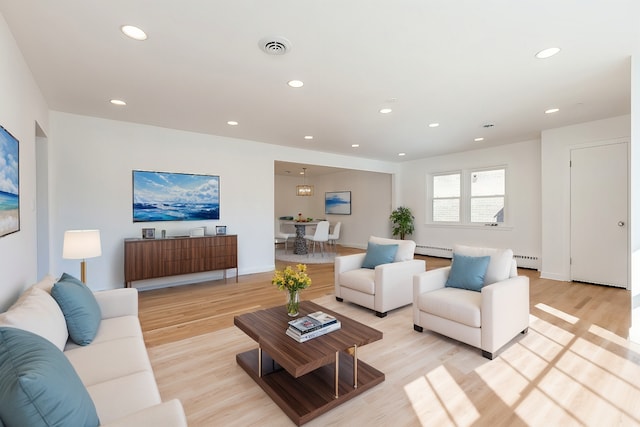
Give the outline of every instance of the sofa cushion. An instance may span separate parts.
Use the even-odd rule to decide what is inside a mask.
[[[0,417],[8,425],[37,427],[42,426],[98,426],[99,422],[95,407],[88,393],[71,365],[62,352],[49,341],[33,333],[19,329],[7,327],[0,327]]]
[[[143,336],[138,317],[134,316],[122,316],[101,320],[97,333],[91,344],[93,345],[101,343],[129,337],[136,337],[143,341]],[[65,351],[76,348],[82,347],[70,340],[69,339],[64,349]]]
[[[0,326],[9,326],[29,331],[38,335],[52,342],[59,350],[63,349],[68,338],[68,332],[64,316],[60,308],[54,299],[45,291],[40,288],[33,286],[23,293],[17,301],[4,313],[0,314]]]
[[[394,262],[408,261],[414,259],[415,249],[416,245],[414,241],[410,240],[400,240],[384,238],[374,236],[370,236],[369,241],[378,244],[386,245],[395,244],[399,245],[394,260]]]
[[[375,276],[375,270],[362,268],[341,273],[339,276],[340,285],[369,295],[374,295],[375,291],[375,286],[374,282]]]
[[[366,253],[362,266],[363,268],[374,269],[377,265],[386,264],[393,262],[398,249],[398,244],[379,244],[372,242],[368,242],[368,245]]]
[[[510,249],[504,249],[475,247],[460,245],[454,245],[453,252],[461,255],[477,257],[480,256],[489,256],[491,257],[484,280],[484,285],[487,285],[508,279],[510,274],[513,257],[513,251]]]
[[[91,343],[97,332],[101,318],[100,308],[91,290],[84,284],[74,277],[64,273],[60,279],[52,288],[51,293],[63,312],[71,339],[77,344],[82,345],[87,345]]]
[[[421,294],[418,299],[418,306],[421,311],[468,326],[477,328],[481,327],[481,293],[455,288],[445,288]]]
[[[451,268],[445,286],[470,290],[479,292],[483,286],[486,273],[490,258],[489,256],[477,257],[466,256],[454,253]]]

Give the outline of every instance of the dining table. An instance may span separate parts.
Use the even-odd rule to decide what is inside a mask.
[[[291,220],[293,221],[283,221],[283,224],[290,224],[294,225],[296,231],[295,236],[293,254],[303,255],[308,254],[308,250],[307,243],[305,238],[307,226],[316,226],[321,220],[301,221]]]

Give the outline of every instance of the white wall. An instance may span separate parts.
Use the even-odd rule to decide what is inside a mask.
[[[3,18],[0,14],[0,124],[19,140],[20,196],[20,231],[0,238],[0,270],[2,274],[0,285],[0,311],[8,307],[22,290],[37,280],[37,254],[36,187],[36,159],[35,155],[36,123],[38,123],[44,132],[48,132],[48,112],[46,104]]]
[[[325,218],[331,222],[332,226],[338,221],[342,222],[339,243],[346,246],[364,248],[370,235],[385,237],[391,237],[391,227],[388,218],[391,212],[392,200],[392,174],[352,170],[347,170],[339,172],[307,179],[307,183],[314,185],[314,196],[300,197],[295,195],[295,186],[301,184],[301,180],[299,176],[292,177],[276,176],[275,195],[275,217],[286,216],[296,216],[299,211],[304,217]],[[351,191],[352,207],[351,215],[326,215],[324,203],[325,191]],[[288,232],[294,232],[294,230],[284,230]]]
[[[402,178],[401,203],[411,208],[416,220],[416,230],[412,238],[419,245],[450,249],[455,243],[512,248],[515,254],[540,258],[541,254],[540,231],[540,141],[527,141],[507,145],[436,157],[409,162],[403,167]],[[503,228],[435,225],[428,223],[428,210],[427,187],[430,174],[464,169],[483,168],[494,166],[507,166],[507,195],[506,206],[507,222]],[[437,255],[444,255],[435,252],[423,251]],[[531,267],[537,268],[534,261]]]
[[[274,226],[274,164],[286,152],[287,160],[308,163],[311,158],[329,166],[343,167],[346,162],[345,157],[254,142],[56,112],[52,112],[50,137],[51,175],[50,209],[52,217],[52,272],[57,275],[66,272],[79,275],[79,261],[61,259],[64,230],[72,229],[96,228],[101,229],[103,256],[87,260],[88,286],[98,289],[121,287],[124,281],[124,238],[141,236],[141,227],[153,227],[167,230],[167,234],[185,234],[191,227],[226,225],[228,234],[238,234],[240,275],[272,270],[274,266],[273,230]],[[221,217],[219,221],[132,223],[131,173],[133,169],[220,175]],[[393,170],[396,166],[381,162],[350,158],[364,168]],[[176,283],[176,277],[142,284]],[[218,278],[220,273],[198,275],[197,279]],[[185,282],[194,281],[190,276]]]
[[[640,343],[640,51],[632,57],[631,64],[632,75],[631,82],[631,119],[630,180],[630,219],[629,223],[631,230],[630,236],[631,266],[631,286],[632,324],[630,330],[630,337],[635,343]]]
[[[566,281],[570,280],[570,172],[569,165],[571,149],[589,144],[618,140],[629,140],[630,134],[630,116],[626,115],[555,129],[547,130],[542,133],[542,199],[541,203],[542,217],[542,258],[541,277]]]

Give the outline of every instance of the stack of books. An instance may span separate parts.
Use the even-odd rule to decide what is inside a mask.
[[[286,332],[287,335],[299,342],[304,342],[333,331],[341,329],[341,323],[335,317],[320,311],[318,311],[288,322],[289,326]]]

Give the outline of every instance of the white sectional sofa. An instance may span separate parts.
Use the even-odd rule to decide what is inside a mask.
[[[96,334],[89,345],[78,345],[69,338],[62,306],[51,294],[55,279],[49,276],[23,293],[17,302],[4,313],[0,313],[0,329],[7,327],[22,329],[45,338],[61,350],[74,369],[93,402],[100,426],[169,426],[174,427],[187,426],[186,418],[180,401],[176,399],[162,402],[145,346],[138,316],[138,297],[136,289],[129,288],[101,291],[93,293],[101,314]],[[11,376],[0,368],[0,372],[5,378],[0,377],[0,399],[5,399]],[[0,363],[7,364],[5,354],[11,352],[6,336],[0,335]],[[4,415],[0,406],[0,425],[10,426],[6,407]]]

